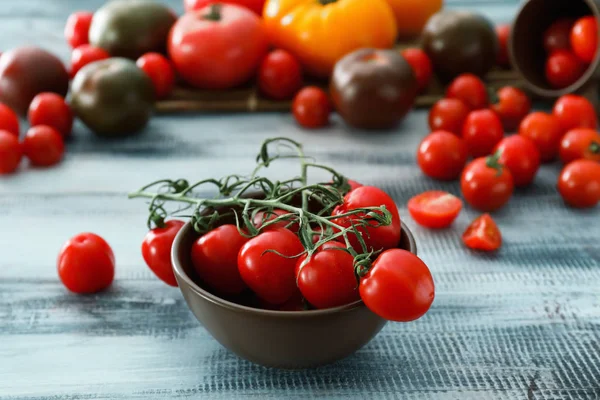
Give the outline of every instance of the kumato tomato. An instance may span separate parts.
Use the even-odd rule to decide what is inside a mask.
[[[171,250],[175,237],[185,223],[179,220],[170,220],[165,222],[163,226],[155,228],[149,231],[142,242],[141,250],[144,260],[148,266],[157,277],[167,284],[174,287],[178,286],[173,270],[171,258]]]
[[[574,129],[567,132],[562,138],[559,153],[561,161],[565,164],[569,163],[578,159],[587,159],[600,162],[600,134],[596,131],[592,129]]]
[[[414,220],[420,225],[430,228],[438,229],[445,228],[451,225],[458,216],[462,208],[462,201],[452,194],[442,191],[427,191],[411,198],[408,203],[408,210]]]
[[[513,178],[508,168],[499,163],[499,153],[492,156],[478,158],[468,164],[463,172],[461,180],[461,190],[466,201],[475,209],[486,212],[491,212],[501,208],[508,202],[514,190]]]
[[[470,224],[462,235],[463,242],[469,249],[484,251],[494,251],[500,248],[502,244],[502,235],[497,225],[493,219],[489,214],[484,214],[476,219]]]
[[[453,180],[458,179],[467,161],[469,153],[467,145],[464,140],[449,132],[445,131],[435,131],[428,135],[420,144],[417,153],[417,162],[424,174],[432,178],[440,180]]]
[[[566,165],[560,174],[558,181],[558,190],[566,204],[576,208],[588,208],[595,207],[600,201],[600,163],[590,160],[576,160]]]
[[[539,151],[532,140],[524,136],[518,135],[513,135],[504,139],[494,148],[494,153],[499,152],[500,156],[499,163],[503,165],[509,169],[513,178],[515,186],[520,187],[526,186],[532,183],[539,169],[541,162],[541,157]]]

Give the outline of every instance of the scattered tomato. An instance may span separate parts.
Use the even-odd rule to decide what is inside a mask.
[[[520,187],[529,185],[533,182],[541,163],[541,158],[540,153],[535,144],[532,140],[524,136],[517,135],[504,138],[496,147],[493,152],[500,152],[499,162],[506,167],[511,173],[515,186]]]
[[[66,39],[68,43],[73,49],[85,44],[89,44],[89,39],[88,35],[93,16],[93,13],[85,11],[79,11],[71,14],[68,18],[65,26],[64,33]]]
[[[477,158],[468,165],[463,172],[461,179],[461,188],[464,198],[473,208],[486,212],[491,212],[501,208],[507,203],[512,195],[514,188],[513,178],[508,168],[499,163],[499,154],[497,153],[492,156]]]
[[[172,90],[175,82],[175,72],[169,60],[159,53],[146,53],[136,61],[136,65],[146,73],[153,83],[155,95],[157,99],[162,99],[168,97]]]
[[[413,219],[420,225],[430,228],[438,229],[445,228],[451,225],[458,216],[462,208],[462,201],[452,194],[442,191],[427,191],[411,198],[408,203],[408,209]]]
[[[419,146],[417,153],[417,162],[424,174],[432,178],[440,180],[453,180],[459,178],[468,158],[468,147],[464,140],[449,132],[445,131],[435,131],[426,137]]]
[[[489,251],[494,251],[500,248],[502,244],[502,235],[497,225],[493,219],[489,214],[484,214],[473,221],[462,235],[463,243],[469,248],[474,250]]]
[[[447,89],[446,96],[448,98],[455,98],[460,100],[472,110],[476,110],[486,108],[488,105],[488,95],[486,87],[482,80],[474,74],[467,73],[459,76],[452,81]]]
[[[110,58],[110,54],[101,48],[92,46],[88,44],[84,44],[74,49],[71,54],[71,62],[70,75],[72,79],[81,68],[93,62],[102,60]]]
[[[563,163],[567,164],[578,159],[587,159],[600,162],[600,134],[596,131],[592,129],[585,129],[581,128],[568,131],[562,138],[559,153],[560,158]]]
[[[468,116],[463,127],[462,137],[466,143],[470,154],[474,157],[482,157],[490,154],[495,146],[502,140],[504,133],[503,127],[498,115],[491,110],[487,109],[472,111]]]
[[[463,101],[456,99],[448,99],[444,98],[436,102],[430,111],[428,119],[430,128],[433,131],[442,130],[447,131],[460,136],[462,133],[462,129],[465,121],[470,111]]]
[[[595,16],[586,16],[576,21],[570,33],[570,41],[571,47],[576,56],[584,62],[587,63],[592,63],[594,60],[596,55],[598,44],[598,24]]]
[[[257,228],[261,227],[262,225],[274,220],[279,217],[284,215],[288,215],[289,212],[279,209],[274,209],[271,211],[260,211],[254,215],[253,220],[253,225]],[[290,230],[295,233],[297,233],[299,229],[299,224],[296,222],[291,223],[291,221],[282,220],[275,223],[264,229],[271,230],[282,228],[286,228]]]
[[[73,123],[73,114],[69,106],[63,97],[55,93],[50,92],[46,92],[36,95],[29,106],[28,115],[28,119],[31,126],[46,125],[55,128],[65,138],[70,136]]]
[[[0,130],[8,131],[14,135],[18,138],[20,133],[19,120],[15,112],[9,107],[4,104],[0,103]]]
[[[597,129],[598,121],[595,109],[592,103],[583,96],[569,94],[561,97],[556,101],[553,110],[553,114],[557,117],[564,132],[577,128],[584,128]]]
[[[548,57],[545,69],[546,79],[553,88],[560,89],[565,88],[575,83],[584,74],[586,65],[571,52],[567,50],[557,50]]]
[[[427,88],[431,80],[433,73],[433,67],[431,61],[426,53],[422,49],[416,48],[409,48],[402,50],[401,54],[411,66],[417,80],[419,91],[422,91]]]
[[[238,5],[243,6],[251,10],[259,16],[261,17],[264,6],[265,0],[222,0],[219,2],[224,3],[234,4]],[[189,12],[201,9],[214,2],[214,0],[184,0],[184,7],[186,12]]]
[[[142,243],[141,250],[144,260],[148,266],[156,276],[164,282],[171,286],[177,287],[178,285],[173,272],[173,268],[171,260],[171,250],[174,239],[177,234],[183,226],[185,222],[178,220],[169,220],[164,223],[164,226],[155,228],[149,231],[146,235]]]
[[[331,105],[328,95],[322,89],[312,86],[304,88],[297,93],[293,101],[292,110],[295,118],[300,126],[311,129],[318,128],[325,126],[329,123],[329,118],[331,111]]]
[[[545,32],[543,41],[544,47],[548,54],[550,54],[558,50],[570,50],[570,45],[569,38],[574,21],[573,19],[568,18],[564,18],[556,21],[550,25]]]
[[[498,103],[492,105],[492,110],[499,116],[505,131],[511,132],[516,130],[523,119],[527,116],[531,109],[531,101],[527,95],[520,89],[508,86],[500,89],[497,93],[498,99]]]
[[[18,167],[22,158],[22,149],[18,137],[11,132],[4,130],[0,130],[0,175],[13,173]]]
[[[590,160],[581,159],[572,162],[565,166],[560,174],[557,185],[560,193],[564,201],[572,207],[579,208],[588,208],[595,207],[600,201],[600,163]]]
[[[504,24],[496,26],[496,33],[498,38],[499,48],[497,59],[497,65],[504,67],[509,67],[510,63],[508,51],[508,43],[510,35],[511,27],[509,24]]]
[[[561,127],[560,122],[556,116],[541,112],[533,112],[526,117],[521,123],[519,129],[519,134],[532,140],[540,152],[542,162],[548,162],[554,160],[558,154],[561,139],[564,132]]]
[[[271,52],[264,58],[259,69],[258,76],[258,84],[262,93],[271,98],[277,100],[283,100],[292,98],[302,86],[302,68],[298,60],[290,53],[284,50],[279,49]]]
[[[26,136],[23,142],[23,152],[30,161],[33,166],[50,166],[56,164],[61,161],[65,150],[63,139],[61,135],[55,128],[45,125],[39,125],[31,128],[27,131]]]

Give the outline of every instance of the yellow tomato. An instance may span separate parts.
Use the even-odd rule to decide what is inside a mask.
[[[443,8],[443,0],[386,0],[392,8],[395,15],[398,28],[398,35],[404,38],[419,36],[429,18]]]

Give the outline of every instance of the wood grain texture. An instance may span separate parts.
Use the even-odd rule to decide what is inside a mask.
[[[413,112],[396,131],[376,134],[351,130],[335,117],[328,129],[313,132],[297,129],[290,114],[156,116],[143,134],[122,140],[98,140],[78,123],[65,161],[56,168],[40,170],[23,166],[17,175],[0,181],[0,399],[161,399],[182,398],[235,399],[241,398],[284,399],[434,399],[451,400],[524,399],[600,399],[600,210],[576,211],[565,208],[555,190],[559,165],[544,166],[533,187],[519,192],[496,217],[505,237],[505,247],[496,255],[475,254],[460,246],[460,233],[477,213],[467,207],[452,229],[433,232],[416,226],[404,208],[409,197],[424,190],[438,188],[459,194],[457,183],[438,183],[424,178],[414,164],[415,147],[427,132],[425,112]],[[161,177],[183,177],[193,180],[247,171],[262,140],[280,134],[305,143],[306,151],[363,183],[379,185],[393,196],[404,219],[415,233],[421,257],[431,266],[438,293],[430,314],[411,324],[390,324],[366,347],[346,360],[315,370],[291,372],[263,368],[236,358],[214,341],[188,310],[179,291],[157,281],[143,263],[138,247],[145,232],[145,202],[126,199],[126,193]],[[105,237],[113,247],[117,258],[116,282],[108,292],[83,298],[69,294],[57,280],[55,258],[64,240],[77,233],[91,230]],[[26,43],[40,44],[67,59],[61,31],[66,15],[74,9],[96,9],[102,1],[5,0],[0,15],[3,24],[0,50]],[[517,2],[464,2],[455,6],[477,7],[500,20],[511,15]],[[275,178],[296,172],[294,163],[285,163],[271,172]],[[180,12],[181,2],[171,2]]]

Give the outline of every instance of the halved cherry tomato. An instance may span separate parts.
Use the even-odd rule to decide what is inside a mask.
[[[558,153],[562,136],[564,132],[558,119],[554,115],[541,112],[533,112],[526,117],[521,123],[519,129],[519,134],[532,140],[540,152],[542,162],[548,162],[554,160]]]
[[[258,72],[258,84],[261,92],[272,99],[283,100],[292,98],[302,86],[302,67],[296,58],[290,53],[281,49],[277,49],[268,54],[263,60]]]
[[[426,89],[429,84],[433,74],[433,68],[431,60],[423,50],[419,48],[409,48],[402,50],[401,54],[411,66],[417,80],[419,91]]]
[[[553,88],[560,89],[567,87],[575,83],[583,74],[586,68],[585,64],[575,56],[575,54],[568,50],[557,50],[548,57],[545,69],[546,79]]]
[[[429,112],[429,118],[428,116],[429,125],[432,131],[442,130],[450,132],[459,136],[462,134],[462,129],[465,121],[470,111],[469,107],[466,106],[464,102],[458,99],[448,99],[444,98],[436,102]]]
[[[557,186],[560,194],[565,202],[572,207],[579,208],[588,208],[595,207],[600,201],[600,163],[590,160],[582,160],[574,161],[565,166],[559,177]]]
[[[566,164],[578,159],[587,159],[600,162],[600,135],[597,131],[590,129],[575,129],[568,131],[562,139],[559,153],[561,161]]]
[[[498,39],[499,45],[499,49],[497,59],[497,65],[504,67],[509,67],[510,63],[508,52],[508,43],[510,35],[511,28],[512,27],[508,24],[497,25],[495,29]]]
[[[541,157],[539,151],[532,140],[524,136],[518,135],[513,135],[504,139],[495,147],[494,152],[500,152],[499,162],[509,169],[513,178],[515,186],[521,187],[526,186],[532,183],[536,175],[541,163]]]
[[[474,74],[467,73],[459,76],[452,81],[447,89],[446,94],[446,98],[456,98],[460,100],[473,110],[483,109],[487,107],[489,102],[487,90],[482,80]]]
[[[497,153],[493,156],[477,158],[468,165],[463,172],[461,180],[461,188],[464,198],[473,208],[486,212],[492,212],[504,206],[509,200],[512,195],[514,188],[513,178],[508,168],[499,163],[499,154]]]
[[[453,180],[458,179],[467,161],[469,153],[467,145],[464,140],[449,132],[445,131],[435,131],[428,135],[420,144],[417,153],[417,162],[423,173],[432,178],[440,180]]]
[[[564,18],[558,20],[551,24],[544,34],[544,47],[548,54],[550,54],[557,50],[570,50],[570,39],[571,29],[574,23],[574,20],[570,18]]]
[[[499,101],[490,108],[500,117],[505,131],[510,132],[514,131],[518,128],[520,123],[528,114],[531,108],[531,101],[527,95],[521,90],[517,88],[508,86],[500,89],[497,93]]]
[[[472,111],[468,116],[463,127],[462,136],[469,150],[469,154],[475,157],[482,157],[490,154],[495,146],[502,140],[504,133],[503,127],[498,115],[491,110],[487,109]]]
[[[598,24],[595,16],[586,16],[576,21],[572,28],[570,35],[570,41],[571,47],[576,56],[586,63],[591,63],[594,59],[596,55],[598,44]]]
[[[457,197],[449,193],[442,191],[427,191],[411,198],[408,203],[408,209],[413,219],[419,224],[426,227],[438,229],[445,228],[451,225],[458,216],[462,208],[462,201]]]
[[[462,238],[465,245],[470,249],[486,251],[494,251],[500,248],[502,244],[502,235],[497,225],[493,219],[489,214],[484,214],[476,219],[471,223],[463,234]]]
[[[553,108],[553,114],[557,117],[564,132],[577,128],[586,128],[595,129],[598,125],[598,118],[593,104],[583,96],[569,94],[561,97],[557,100]]]
[[[0,175],[13,173],[18,167],[22,158],[22,149],[17,136],[10,132],[4,130],[0,130]]]
[[[159,279],[171,286],[177,287],[178,285],[173,272],[173,268],[171,260],[171,250],[175,237],[185,223],[179,220],[170,220],[165,222],[163,227],[158,227],[149,231],[146,235],[142,243],[141,250],[143,258],[147,265]]]

